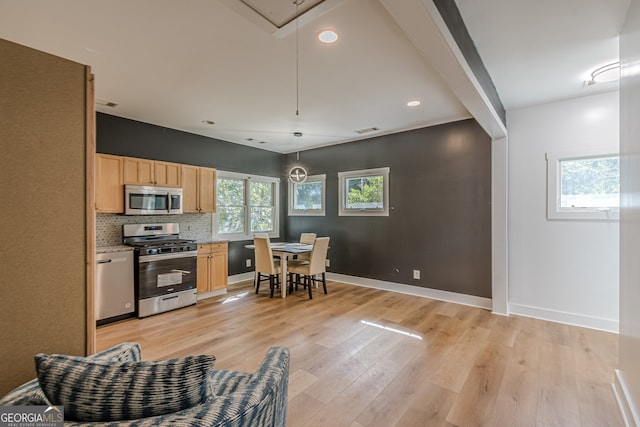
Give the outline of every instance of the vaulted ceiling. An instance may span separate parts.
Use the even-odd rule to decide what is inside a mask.
[[[452,58],[458,58],[447,35],[435,14],[432,0],[297,0],[186,0],[111,0],[0,0],[0,37],[91,66],[96,80],[97,111],[282,153],[365,138],[478,116],[476,101],[452,70]],[[618,36],[630,0],[482,0],[455,0],[464,22],[507,110],[557,100],[618,89],[616,83],[586,86],[587,75],[596,67],[618,59]],[[316,36],[328,28],[337,32],[340,38],[333,44],[322,44]],[[420,106],[407,107],[407,101],[420,100]]]

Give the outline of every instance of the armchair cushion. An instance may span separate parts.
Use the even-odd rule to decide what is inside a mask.
[[[48,401],[39,384],[37,377],[13,390],[8,394],[0,399],[0,406],[42,405],[51,406],[52,404]],[[141,360],[141,351],[139,343],[129,342],[123,342],[107,349],[86,357],[92,359],[97,359],[115,362],[132,362]]]
[[[115,421],[157,416],[180,411],[202,403],[207,399],[208,377],[213,368],[215,357],[208,355],[192,356],[176,359],[147,362],[118,362],[63,355],[53,355],[37,354],[35,358],[39,384],[47,398],[53,405],[63,405],[65,410],[65,419],[79,421]]]

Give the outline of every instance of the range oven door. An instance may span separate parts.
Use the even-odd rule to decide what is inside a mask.
[[[160,296],[196,288],[197,251],[186,251],[188,252],[169,253],[157,255],[144,255],[138,257],[137,272],[137,291],[139,300],[149,298]]]

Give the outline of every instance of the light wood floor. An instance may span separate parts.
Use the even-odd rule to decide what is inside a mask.
[[[545,426],[623,426],[611,386],[617,361],[617,335],[517,316],[502,317],[481,309],[328,281],[329,295],[315,289],[313,301],[301,290],[285,299],[268,297],[268,289],[255,296],[251,282],[231,286],[227,295],[201,301],[195,306],[143,319],[136,319],[100,327],[97,332],[98,351],[123,341],[140,341],[144,360],[161,359],[203,353],[216,355],[216,368],[254,371],[271,345],[288,346],[291,352],[288,417],[288,427],[345,426],[349,427],[372,426]]]

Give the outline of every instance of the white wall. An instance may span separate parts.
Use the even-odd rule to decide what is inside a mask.
[[[622,67],[622,76],[620,85],[621,171],[621,258],[619,362],[619,368],[616,372],[615,391],[628,426],[640,426],[640,349],[640,285],[640,264],[637,257],[640,252],[640,128],[637,123],[640,112],[640,75],[637,70],[640,59],[640,1],[632,0],[620,39],[620,56]]]
[[[509,111],[507,118],[509,133],[509,289],[508,289],[510,313],[520,314],[617,332],[619,313],[619,224],[615,222],[546,220],[547,193],[545,153],[619,144],[619,116],[618,91],[611,92]]]

